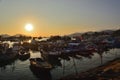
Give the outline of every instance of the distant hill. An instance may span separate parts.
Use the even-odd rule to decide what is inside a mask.
[[[10,37],[10,35],[6,34],[2,34],[0,35],[3,39],[4,38]]]
[[[102,32],[111,34],[116,30],[102,30],[104,31],[100,31]]]
[[[82,34],[83,33],[79,33],[77,32],[78,33],[69,34],[68,36],[72,37],[75,36],[81,36]]]
[[[13,36],[6,34],[1,34],[0,36],[3,38],[14,37],[27,36],[22,34],[11,35]]]
[[[96,32],[88,31],[90,32],[86,32],[82,33],[78,32],[71,34],[67,35],[71,37],[76,36],[81,36],[83,34],[94,34]],[[99,33],[103,32],[106,33],[111,34],[116,30],[104,30],[102,31],[96,31]]]
[[[14,35],[14,37],[26,36],[26,35],[21,34],[18,34]]]

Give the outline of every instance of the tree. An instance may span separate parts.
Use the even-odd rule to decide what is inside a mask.
[[[62,40],[66,41],[70,41],[71,39],[72,38],[68,36],[64,36],[63,35]]]
[[[52,41],[61,40],[61,36],[51,36],[48,40],[48,41]]]
[[[113,36],[120,36],[120,29],[115,31],[114,31],[112,35]]]

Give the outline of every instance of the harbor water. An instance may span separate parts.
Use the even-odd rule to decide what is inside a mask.
[[[59,63],[54,63],[55,67],[51,70],[49,70],[51,71],[46,73],[44,72],[39,72],[38,74],[34,73],[35,72],[31,70],[30,65],[29,59],[25,60],[22,61],[22,60],[17,59],[9,63],[3,64],[4,63],[0,63],[0,80],[55,80],[67,75],[72,74],[77,74],[78,72],[82,72],[95,67],[99,66],[116,58],[120,57],[120,49],[109,49],[111,50],[101,53],[103,54],[94,53],[90,56],[82,56],[78,55],[76,56],[80,58],[78,58],[70,56],[67,58],[69,59],[65,58],[60,58],[58,62]],[[29,57],[41,57],[41,55],[39,51],[32,51],[30,52],[31,56]]]

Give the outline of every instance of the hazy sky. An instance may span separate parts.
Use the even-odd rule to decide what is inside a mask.
[[[18,34],[23,34],[35,36],[41,36],[60,35],[69,34],[71,33],[78,32],[95,31],[107,29],[118,29],[120,26],[120,0],[0,0],[0,34],[4,34],[6,33],[11,35]],[[24,30],[24,26],[28,23],[29,23],[33,24],[34,28],[35,29],[31,32],[26,32],[28,31]]]

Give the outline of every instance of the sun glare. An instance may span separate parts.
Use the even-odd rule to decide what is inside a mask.
[[[31,24],[26,24],[25,26],[25,30],[28,31],[32,31],[33,29],[33,25]]]

